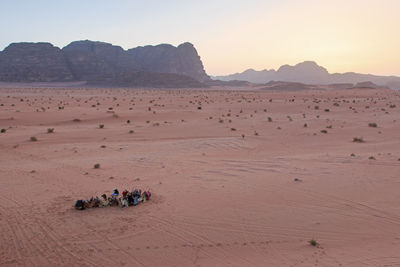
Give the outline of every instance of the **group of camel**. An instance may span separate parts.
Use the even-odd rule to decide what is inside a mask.
[[[125,189],[120,196],[118,189],[114,189],[112,194],[108,198],[106,194],[104,194],[99,198],[98,196],[92,197],[88,200],[76,200],[74,207],[78,210],[82,210],[90,208],[94,208],[112,206],[118,206],[122,207],[135,206],[143,202],[150,200],[151,194],[149,190],[145,191],[134,189],[130,192]]]

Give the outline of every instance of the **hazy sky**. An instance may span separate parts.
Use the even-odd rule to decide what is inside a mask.
[[[12,42],[29,41],[48,41],[61,48],[72,41],[86,39],[104,41],[119,45],[126,49],[142,45],[165,43],[176,45],[186,41],[193,43],[201,57],[208,74],[214,75],[240,72],[248,68],[261,69],[277,68],[283,64],[294,64],[306,60],[313,60],[327,68],[329,72],[342,72],[351,71],[367,73],[400,75],[400,0],[209,0],[139,0],[0,0],[0,51]]]

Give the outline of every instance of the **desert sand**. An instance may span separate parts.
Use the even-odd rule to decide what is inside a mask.
[[[177,90],[100,89],[59,88],[1,88],[0,93],[0,129],[4,129],[0,136],[0,266],[318,266],[400,266],[400,92],[389,90],[321,90],[286,92],[239,90]],[[75,200],[112,192],[114,188],[130,190],[137,187],[152,190],[152,200],[135,207],[122,208],[112,207],[78,211],[73,208]],[[353,142],[354,137],[362,138],[364,142]],[[318,242],[317,247],[309,244],[312,239]],[[47,128],[54,128],[54,133],[47,133]],[[376,123],[378,127],[369,127],[369,123]],[[99,169],[92,167],[97,163],[101,165]]]

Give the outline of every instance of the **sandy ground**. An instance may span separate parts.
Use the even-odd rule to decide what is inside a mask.
[[[0,134],[0,266],[119,266],[400,266],[400,91],[366,90],[293,92],[161,90],[87,89],[22,89],[2,88],[0,92],[0,128],[7,130]],[[153,199],[136,207],[122,208],[114,207],[77,211],[72,208],[75,200],[111,192],[113,188],[130,189],[135,186],[153,191]],[[353,137],[363,137],[364,143],[353,143]],[[308,243],[313,238],[320,244],[314,248]],[[47,128],[55,128],[54,133],[47,133]],[[92,168],[97,162],[102,166],[98,169]],[[377,127],[369,127],[368,123],[377,123]],[[37,142],[30,141],[31,136],[37,137]]]

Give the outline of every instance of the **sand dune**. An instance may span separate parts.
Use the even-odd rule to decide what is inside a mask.
[[[289,92],[209,90],[167,90],[2,88],[0,92],[0,129],[6,129],[0,136],[0,266],[37,266],[60,265],[107,266],[112,265],[145,266],[400,266],[400,210],[399,206],[400,144],[400,92],[389,90],[326,90]],[[113,188],[130,189],[134,187],[149,188],[153,194],[152,200],[136,207],[95,209],[77,211],[72,208],[75,200],[111,192]],[[308,243],[313,238],[320,244],[315,248]],[[353,142],[353,137],[363,137],[364,143]],[[97,162],[102,166],[98,169],[92,168]],[[54,133],[47,133],[47,128],[54,128]],[[368,123],[377,123],[377,127],[369,127]],[[37,137],[37,142],[30,141],[31,136]]]

